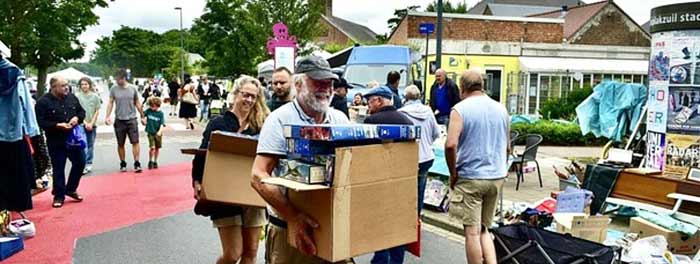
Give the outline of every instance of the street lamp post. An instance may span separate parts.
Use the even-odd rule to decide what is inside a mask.
[[[174,10],[179,10],[180,16],[180,27],[181,47],[181,68],[180,75],[182,84],[184,85],[184,80],[185,82],[184,75],[184,58],[185,56],[184,51],[185,53],[184,46],[184,36],[183,27],[182,20],[183,22],[182,15],[182,7],[175,7]]]

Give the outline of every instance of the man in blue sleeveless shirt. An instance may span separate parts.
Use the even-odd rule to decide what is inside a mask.
[[[450,186],[453,191],[450,201],[450,215],[460,220],[464,226],[466,254],[468,263],[496,263],[496,255],[493,243],[487,229],[491,225],[495,211],[499,189],[502,185],[507,174],[507,152],[509,137],[509,118],[505,107],[485,94],[483,88],[483,79],[480,73],[472,70],[464,72],[460,79],[460,92],[462,100],[452,108],[450,115],[450,123],[447,140],[445,146],[445,153],[450,175]]]

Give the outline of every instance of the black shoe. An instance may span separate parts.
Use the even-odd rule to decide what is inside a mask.
[[[148,165],[148,169],[153,169],[154,168],[153,163],[152,161],[149,161]]]
[[[154,161],[153,164],[153,168],[156,169],[158,168],[158,166],[157,162]]]
[[[83,197],[81,196],[76,192],[71,192],[73,193],[67,193],[66,196],[67,196],[78,202],[82,202],[83,201]]]
[[[64,199],[56,198],[53,199],[52,207],[54,208],[58,208],[62,207],[64,203]]]
[[[137,162],[134,162],[134,169],[136,173],[141,173],[142,171],[142,169],[139,161],[135,161]]]
[[[127,170],[127,163],[125,161],[121,161],[120,164],[120,172],[126,172]]]

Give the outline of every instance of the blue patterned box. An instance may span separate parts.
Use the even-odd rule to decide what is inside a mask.
[[[402,140],[415,139],[420,137],[420,132],[419,127],[408,125],[369,125],[365,124],[345,125],[332,125],[324,124],[322,125],[285,125],[284,130],[284,134],[285,138],[314,140],[321,141],[340,141],[355,140],[378,139],[387,139]]]

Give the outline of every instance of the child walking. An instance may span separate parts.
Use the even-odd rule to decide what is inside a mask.
[[[163,112],[159,110],[161,103],[160,98],[156,97],[149,97],[148,102],[149,108],[145,111],[145,115],[147,118],[146,131],[148,135],[149,147],[149,159],[148,168],[153,169],[158,168],[157,159],[158,159],[159,151],[162,146],[162,131],[165,126],[165,120]]]

